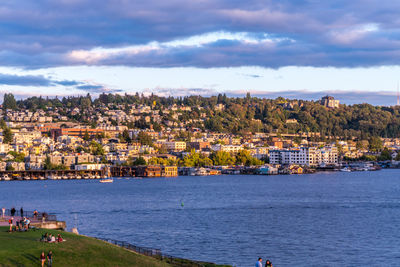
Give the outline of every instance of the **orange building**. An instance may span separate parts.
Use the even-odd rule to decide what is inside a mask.
[[[99,133],[100,134],[104,133],[104,130],[100,129],[93,129],[73,128],[57,128],[55,129],[51,129],[50,131],[52,138],[56,139],[60,136],[66,135],[69,136],[75,137],[79,137],[83,138],[87,132],[90,138],[96,137]]]

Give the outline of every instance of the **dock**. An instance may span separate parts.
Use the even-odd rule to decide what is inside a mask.
[[[30,225],[31,227],[47,229],[60,230],[66,230],[66,221],[58,221],[56,215],[52,214],[48,214],[45,212],[40,212],[36,215],[31,211],[26,211],[21,215],[19,209],[15,212],[14,216],[11,215],[11,211],[7,209],[3,217],[2,211],[0,209],[0,226],[9,226],[8,220],[13,217],[13,225],[16,226],[16,222],[22,220],[24,216],[31,221]]]

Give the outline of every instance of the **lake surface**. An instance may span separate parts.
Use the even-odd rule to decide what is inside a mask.
[[[268,176],[250,176],[246,175],[144,179],[115,179],[113,183],[107,184],[92,180],[24,181],[0,182],[0,206],[42,210],[57,214],[58,218],[67,221],[68,228],[76,226],[81,234],[127,241],[136,245],[159,248],[165,253],[186,258],[243,266],[254,266],[257,257],[269,258],[275,266],[400,266],[400,170],[383,170],[375,172],[341,172],[304,175]]]

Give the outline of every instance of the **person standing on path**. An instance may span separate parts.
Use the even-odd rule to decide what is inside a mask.
[[[44,267],[44,265],[46,258],[44,252],[43,250],[40,256],[41,266]]]
[[[4,206],[2,209],[2,218],[6,217],[5,216],[5,212],[6,210]]]
[[[255,267],[263,267],[262,264],[262,258],[258,258],[258,260],[256,264],[255,263]]]
[[[11,233],[13,229],[12,230],[13,226],[13,219],[15,218],[11,217],[9,220],[9,228],[10,226],[9,231]]]
[[[21,206],[20,212],[20,216],[23,217],[23,213],[24,211],[22,207]]]
[[[13,206],[11,209],[11,216],[13,217],[15,214],[16,210]]]
[[[49,251],[48,256],[47,254],[48,267],[52,267],[52,260],[53,254],[52,256],[52,251]]]

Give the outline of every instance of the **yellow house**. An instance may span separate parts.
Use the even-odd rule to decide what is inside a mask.
[[[178,176],[178,173],[177,166],[163,166],[162,169],[162,176],[167,177],[174,177]]]
[[[301,167],[297,165],[292,165],[291,167],[290,165],[290,170],[291,174],[302,174],[304,173],[304,169]]]

